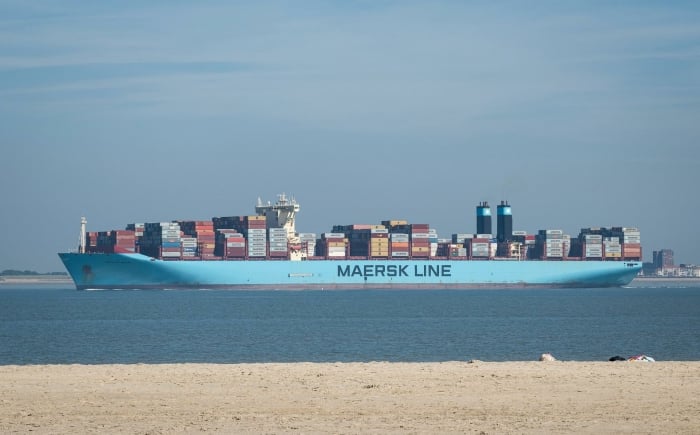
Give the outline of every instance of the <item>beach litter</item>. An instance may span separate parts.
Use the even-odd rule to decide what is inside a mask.
[[[540,356],[539,361],[557,361],[557,360],[554,356],[549,353],[544,353]]]

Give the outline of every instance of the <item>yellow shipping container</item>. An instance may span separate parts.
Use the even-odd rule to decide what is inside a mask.
[[[266,220],[266,216],[250,215],[252,216],[247,216],[247,219],[250,221],[264,221]]]
[[[412,247],[412,252],[416,253],[417,252],[429,252],[430,248],[428,247]]]
[[[389,221],[384,221],[382,222],[389,223],[387,224],[391,227],[393,227],[401,225],[406,225],[408,224],[407,220],[387,220]]]
[[[371,228],[372,229],[374,230],[379,229],[383,230],[387,228],[385,227],[387,226],[379,224],[377,225],[372,225]]]
[[[346,245],[346,243],[344,242],[328,242],[327,246],[330,247],[345,247]]]

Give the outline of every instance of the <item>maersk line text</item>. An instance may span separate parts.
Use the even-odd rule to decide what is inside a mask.
[[[413,265],[411,268],[410,265],[391,265],[369,264],[367,265],[358,265],[352,266],[348,265],[342,266],[338,265],[337,272],[338,277],[406,277],[411,276],[418,277],[451,277],[451,265],[437,264],[433,264]]]

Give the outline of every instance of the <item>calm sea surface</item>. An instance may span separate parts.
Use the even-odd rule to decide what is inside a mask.
[[[700,286],[660,288],[656,283],[652,286],[615,289],[571,289],[392,291],[77,291],[73,289],[41,286],[0,286],[0,364],[94,363],[261,362],[409,361],[418,362],[479,359],[486,361],[535,360],[545,351],[562,360],[606,360],[613,355],[629,356],[642,353],[660,360],[700,360]]]

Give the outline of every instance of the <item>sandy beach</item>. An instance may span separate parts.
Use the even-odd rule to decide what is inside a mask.
[[[700,362],[477,362],[432,363],[362,363],[90,365],[0,366],[0,433],[194,433],[199,432],[228,433],[613,433],[700,433]]]

